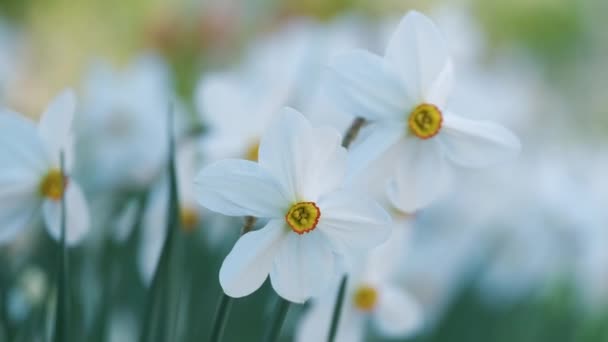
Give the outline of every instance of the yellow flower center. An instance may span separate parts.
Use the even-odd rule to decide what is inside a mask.
[[[256,162],[258,161],[258,157],[259,147],[260,144],[259,141],[255,141],[257,142],[252,143],[248,148],[245,155],[245,159]]]
[[[420,139],[427,139],[436,135],[441,129],[443,117],[441,112],[435,105],[424,103],[419,105],[411,112],[408,120],[409,130]]]
[[[51,169],[43,178],[39,185],[39,191],[42,196],[48,198],[52,200],[57,201],[61,200],[64,194],[66,188],[68,184],[68,177],[62,174],[59,169]]]
[[[188,207],[182,207],[180,211],[180,217],[182,229],[186,232],[190,232],[194,231],[197,226],[198,226],[199,220],[198,212],[194,208]]]
[[[300,235],[314,230],[318,223],[321,214],[319,209],[314,202],[300,202],[291,206],[285,217],[287,223],[295,233],[300,234]]]
[[[356,308],[362,311],[370,311],[374,309],[377,303],[378,299],[378,293],[376,289],[372,287],[367,285],[361,286],[355,291],[353,301],[354,299],[354,304]]]

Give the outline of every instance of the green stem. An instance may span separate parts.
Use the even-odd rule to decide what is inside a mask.
[[[290,304],[290,302],[280,297],[279,299],[272,323],[264,341],[269,342],[276,342],[280,336],[280,332],[288,312]]]
[[[179,228],[180,223],[179,218],[179,202],[177,186],[177,178],[175,160],[176,149],[175,146],[175,138],[173,132],[173,106],[170,104],[168,116],[169,156],[168,168],[169,180],[169,200],[167,224],[167,235],[163,245],[157,268],[154,274],[145,313],[144,324],[142,331],[140,341],[147,342],[151,340],[166,340],[166,319],[163,319],[164,309],[169,307],[168,300],[164,297],[169,294],[168,288],[169,284],[170,259],[172,254],[172,248],[176,233]]]
[[[334,307],[330,329],[327,342],[333,342],[336,336],[340,318],[341,316],[343,303],[345,298],[347,279],[346,274],[342,279],[339,290]]]
[[[53,342],[65,342],[69,340],[68,333],[69,299],[67,295],[68,277],[68,256],[66,244],[66,210],[65,196],[62,196],[60,204],[61,208],[60,227],[60,246],[58,262],[57,283],[56,309],[55,316],[55,325]],[[65,168],[64,153],[61,151],[60,158],[60,170],[62,175],[65,175]]]
[[[218,342],[222,340],[223,335],[225,327],[227,324],[229,314],[233,300],[234,299],[223,293],[221,297],[215,317],[212,332],[209,341],[212,342]]]

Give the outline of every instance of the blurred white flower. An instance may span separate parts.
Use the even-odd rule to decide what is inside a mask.
[[[459,165],[471,167],[482,167],[499,161],[518,152],[520,148],[519,140],[504,127],[485,121],[475,121],[454,115],[448,110],[446,105],[452,86],[452,64],[444,41],[440,33],[430,20],[418,12],[410,12],[404,18],[389,42],[384,59],[365,51],[353,51],[334,58],[331,65],[332,76],[330,90],[335,101],[352,115],[366,118],[371,124],[370,132],[353,152],[353,169],[362,169],[395,145],[400,149],[395,178],[388,191],[394,205],[405,212],[413,212],[429,204],[445,189],[450,174],[445,158]]]
[[[290,105],[308,115],[329,116],[325,111],[325,104],[320,108],[319,88],[323,67],[332,56],[339,52],[356,46],[361,39],[357,32],[355,23],[359,23],[358,18],[344,18],[327,25],[306,21],[293,22],[280,31],[253,43],[243,61],[238,67],[228,71],[207,73],[202,78],[197,89],[196,102],[204,124],[210,129],[203,141],[203,147],[206,159],[213,161],[224,158],[244,158],[255,161],[261,136],[268,125],[284,106]]]
[[[88,207],[81,189],[77,182],[70,175],[72,164],[72,123],[75,107],[75,97],[72,91],[66,91],[51,102],[37,124],[24,116],[6,109],[0,110],[0,162],[2,166],[0,173],[0,222],[0,241],[5,242],[12,239],[34,219],[41,210],[49,234],[58,241],[61,234],[61,200],[65,199],[67,209],[66,222],[66,242],[71,245],[80,241],[88,230],[90,225]],[[65,171],[63,175],[60,169],[60,153],[65,152]]]
[[[99,63],[92,68],[85,83],[82,121],[79,121],[78,150],[80,159],[78,172],[84,176],[94,187],[107,188],[124,188],[131,189],[149,185],[158,175],[167,155],[167,114],[170,103],[173,99],[169,72],[162,60],[153,56],[145,56],[138,59],[124,71],[117,71],[107,64]]]
[[[196,179],[199,203],[212,210],[231,216],[251,216],[270,219],[265,227],[242,236],[224,261],[220,271],[220,282],[226,294],[233,297],[246,296],[260,287],[269,274],[272,286],[280,296],[294,302],[302,302],[323,292],[340,271],[339,264],[340,258],[376,246],[385,240],[390,230],[390,217],[378,204],[367,197],[342,188],[346,166],[346,150],[340,146],[340,134],[328,127],[315,128],[297,111],[285,109],[282,115],[264,134],[259,148],[259,163],[242,160],[225,160],[217,162],[202,170]]]
[[[338,327],[336,341],[350,342],[365,341],[367,320],[372,321],[378,333],[385,337],[406,337],[415,333],[421,328],[423,321],[421,308],[415,299],[408,294],[406,290],[397,283],[395,275],[403,260],[404,250],[407,242],[408,226],[407,221],[401,221],[395,224],[392,235],[387,242],[372,250],[366,261],[361,262],[361,267],[348,278],[347,288],[340,321]],[[332,315],[337,294],[335,290],[325,295],[314,299],[310,308],[304,315],[296,331],[296,341],[302,342],[327,340]],[[336,283],[335,289],[339,288]]]
[[[10,288],[7,292],[6,304],[7,306],[6,311],[13,322],[20,322],[26,319],[33,308],[43,303],[48,291],[48,280],[46,274],[36,266],[32,266],[25,269],[19,276],[17,282],[14,287]]]

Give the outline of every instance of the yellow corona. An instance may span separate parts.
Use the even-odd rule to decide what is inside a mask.
[[[285,217],[287,223],[295,233],[300,234],[308,233],[316,228],[321,214],[319,209],[314,202],[300,202],[291,206]]]
[[[416,107],[409,115],[408,124],[410,132],[421,139],[428,139],[436,135],[441,129],[443,119],[441,111],[434,105],[425,103]]]
[[[363,285],[358,288],[357,289],[354,294],[354,306],[358,309],[362,311],[369,311],[373,310],[376,306],[378,299],[378,294],[375,288],[367,285]]]
[[[59,169],[51,169],[44,177],[40,183],[39,187],[39,191],[42,196],[51,199],[51,200],[58,201],[62,199],[68,182],[68,178],[64,175],[63,175]]]

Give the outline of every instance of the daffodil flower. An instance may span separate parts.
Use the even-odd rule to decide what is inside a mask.
[[[33,221],[41,211],[49,233],[56,240],[60,239],[61,201],[65,200],[67,209],[66,224],[66,240],[68,244],[75,244],[83,238],[89,227],[89,216],[88,207],[80,187],[70,175],[72,160],[72,137],[71,128],[75,107],[75,95],[70,91],[66,91],[56,98],[48,107],[37,124],[24,116],[6,109],[0,110],[0,162],[2,166],[0,172],[0,241],[9,241]],[[60,157],[62,150],[65,154],[65,169],[62,174],[60,167]]]
[[[389,188],[389,195],[394,205],[406,212],[412,212],[429,204],[444,190],[450,175],[445,159],[459,165],[469,167],[481,167],[490,165],[518,152],[520,148],[519,140],[511,132],[499,125],[489,122],[471,120],[454,114],[449,110],[448,99],[452,89],[453,73],[452,64],[444,39],[432,21],[418,12],[410,12],[402,20],[389,42],[383,58],[365,51],[356,50],[336,56],[330,65],[331,75],[327,89],[334,101],[353,115],[363,117],[370,123],[366,137],[352,152],[353,173],[355,173],[390,150],[398,150],[396,164],[396,175]]]
[[[201,171],[197,178],[199,204],[211,210],[230,216],[252,216],[269,220],[263,228],[247,233],[240,238],[224,261],[219,274],[220,283],[225,293],[234,298],[248,295],[260,287],[269,275],[272,286],[280,296],[293,302],[302,302],[324,291],[341,272],[342,258],[376,246],[386,239],[390,231],[390,218],[384,209],[371,199],[343,187],[347,158],[346,150],[340,145],[340,133],[329,127],[313,127],[298,111],[287,108],[263,135],[260,146],[258,163],[244,160],[225,160],[214,163]]]

